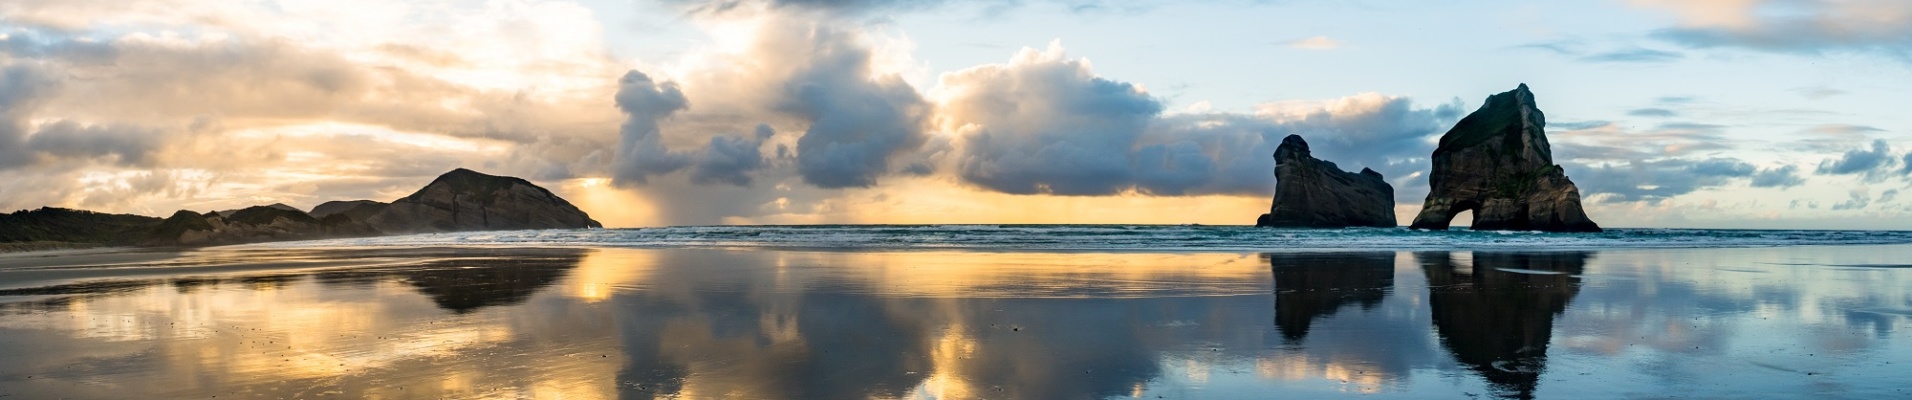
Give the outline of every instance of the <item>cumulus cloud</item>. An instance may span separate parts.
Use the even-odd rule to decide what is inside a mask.
[[[1805,184],[1804,178],[1798,175],[1799,168],[1793,164],[1780,167],[1760,170],[1752,176],[1750,186],[1764,188],[1787,188]]]
[[[676,83],[655,81],[649,75],[636,71],[630,71],[619,80],[620,89],[616,97],[616,106],[628,116],[620,129],[621,145],[617,154],[617,164],[614,170],[614,180],[621,184],[645,184],[651,176],[667,175],[689,167],[691,182],[697,184],[727,184],[748,187],[753,179],[749,174],[767,165],[761,149],[775,134],[775,129],[766,124],[759,124],[751,135],[723,134],[711,136],[703,147],[685,150],[672,150],[667,143],[659,124],[665,119],[689,108],[689,102]]]
[[[791,66],[796,72],[783,84],[780,110],[796,115],[808,123],[808,128],[796,144],[796,160],[799,171],[807,183],[826,188],[867,187],[875,185],[879,177],[890,172],[891,160],[920,147],[928,139],[924,131],[931,109],[918,91],[895,74],[873,76],[871,50],[857,44],[854,35],[826,25],[813,25],[808,31],[789,37],[767,38],[786,51],[808,53],[809,63]]]
[[[1233,194],[1261,196],[1272,192],[1273,149],[1286,134],[1302,134],[1315,144],[1316,154],[1358,169],[1364,165],[1400,178],[1425,167],[1406,167],[1431,149],[1430,139],[1458,114],[1457,104],[1430,109],[1415,108],[1409,100],[1376,95],[1364,95],[1321,104],[1269,104],[1256,115],[1219,113],[1164,116],[1162,102],[1135,85],[1096,76],[1087,60],[1068,58],[1058,43],[1045,50],[1024,49],[1006,64],[984,65],[943,75],[935,93],[941,106],[939,125],[961,137],[954,165],[963,181],[990,190],[1015,194],[1104,195],[1132,192],[1153,195]]]
[[[1833,205],[1831,210],[1853,210],[1867,208],[1872,202],[1872,198],[1868,189],[1861,188],[1859,189],[1854,189],[1849,192],[1847,200]]]
[[[1132,150],[1153,119],[1164,109],[1160,102],[1131,84],[1096,78],[1085,61],[1066,59],[1058,43],[1043,52],[1024,48],[1009,64],[985,65],[943,75],[938,88],[945,96],[942,113],[946,126],[964,137],[958,167],[963,180],[997,191],[1019,194],[1103,195],[1116,193],[1135,184]],[[1166,161],[1170,153],[1159,148],[1150,152]],[[1166,168],[1189,165],[1162,164]]]
[[[1892,154],[1890,146],[1883,140],[1873,140],[1867,148],[1854,149],[1847,151],[1837,158],[1826,160],[1820,163],[1817,172],[1822,175],[1860,175],[1870,180],[1882,179],[1891,171],[1893,166],[1898,163],[1900,156]]]
[[[1785,53],[1820,54],[1835,51],[1879,52],[1903,58],[1912,57],[1912,3],[1899,0],[1751,0],[1731,1],[1631,0],[1633,5],[1671,12],[1680,19],[1679,25],[1657,31],[1654,36],[1679,44],[1697,48],[1732,47]]]
[[[712,137],[706,149],[695,162],[691,177],[692,182],[700,184],[721,183],[739,186],[749,186],[753,178],[749,173],[765,166],[766,162],[761,150],[765,142],[775,135],[775,131],[768,125],[758,125],[751,136],[723,135]]]
[[[688,107],[688,101],[676,84],[655,82],[646,74],[636,71],[631,71],[618,80],[619,88],[616,97],[616,106],[628,116],[620,128],[621,145],[617,148],[619,161],[614,174],[616,180],[639,183],[645,183],[648,176],[667,174],[690,165],[690,155],[670,151],[665,145],[658,121]]]

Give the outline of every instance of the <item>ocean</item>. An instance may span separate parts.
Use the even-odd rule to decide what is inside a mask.
[[[889,250],[1079,251],[1198,252],[1301,252],[1395,250],[1507,250],[1552,251],[1655,248],[1711,248],[1912,243],[1912,231],[1743,230],[1693,229],[1610,229],[1601,233],[1566,234],[1518,231],[1432,231],[1401,228],[1277,229],[1236,226],[1163,225],[795,225],[791,226],[696,226],[652,228],[449,233],[261,244],[252,246],[268,248],[327,247],[407,247],[412,246],[690,248]]]
[[[178,249],[118,249],[0,254],[0,398],[766,399],[1761,398],[1912,398],[1912,235],[1905,232],[1617,229],[1595,235],[1518,232],[1427,232],[1404,229],[1290,230],[1200,226],[959,226],[756,226],[456,233]]]

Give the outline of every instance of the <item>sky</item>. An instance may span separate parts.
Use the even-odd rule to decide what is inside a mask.
[[[1304,136],[1317,156],[1352,171],[1372,167],[1395,186],[1399,220],[1409,222],[1425,198],[1430,154],[1438,137],[1490,95],[1528,84],[1545,114],[1556,160],[1580,189],[1590,217],[1607,227],[1912,229],[1912,166],[1912,3],[1900,0],[1261,1],[927,0],[12,0],[0,3],[0,210],[53,206],[163,216],[181,208],[204,211],[276,203],[308,208],[329,200],[396,200],[455,167],[522,177],[551,189],[610,227],[719,224],[914,223],[1152,223],[1249,224],[1270,206],[1274,147],[1289,133]]]

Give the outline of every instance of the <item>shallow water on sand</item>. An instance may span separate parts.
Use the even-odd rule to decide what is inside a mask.
[[[1362,395],[1386,398],[1541,397],[1880,398],[1912,394],[1912,245],[1522,252],[1193,253],[881,252],[695,249],[217,248],[147,257],[44,257],[0,261],[0,398],[786,398],[813,399],[892,398],[1311,398]]]

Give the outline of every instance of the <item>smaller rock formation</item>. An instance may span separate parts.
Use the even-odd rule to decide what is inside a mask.
[[[305,213],[304,211],[282,203],[275,203],[261,207],[268,207],[276,209],[301,213]],[[212,214],[222,217],[230,217],[235,213],[243,209],[234,209],[232,210],[225,210],[213,212]]]
[[[235,244],[271,241],[300,240],[377,235],[378,232],[362,222],[353,221],[341,215],[332,215],[322,219],[314,218],[302,211],[285,209],[272,206],[256,206],[224,213],[200,214],[185,210],[179,211],[150,230],[140,244],[150,246],[189,246]]]
[[[1431,189],[1421,212],[1412,223],[1412,228],[1445,230],[1459,212],[1474,210],[1473,230],[1528,230],[1562,232],[1600,232],[1600,228],[1584,214],[1578,190],[1553,161],[1544,129],[1545,119],[1528,87],[1523,84],[1514,90],[1490,96],[1480,109],[1466,116],[1441,138],[1432,158],[1433,167],[1429,178]]]
[[[553,229],[598,228],[602,225],[568,202],[545,189],[519,178],[488,175],[461,168],[442,175],[413,194],[397,200],[366,220],[371,226],[387,234],[491,230]]]
[[[350,200],[348,201],[329,201],[316,206],[308,213],[313,217],[322,219],[335,214],[343,215],[355,221],[365,221],[383,210],[389,204],[371,200]]]
[[[1277,184],[1271,212],[1260,216],[1255,225],[1268,227],[1327,228],[1356,227],[1398,227],[1394,214],[1393,189],[1378,172],[1364,168],[1359,174],[1342,171],[1336,164],[1312,157],[1308,144],[1299,135],[1288,135],[1275,151]]]

